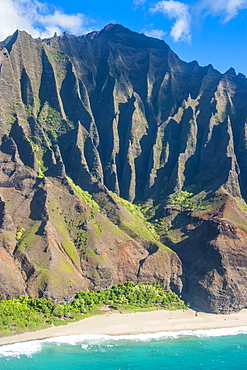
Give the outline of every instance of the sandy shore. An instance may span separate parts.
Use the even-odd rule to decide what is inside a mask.
[[[227,328],[247,326],[247,308],[238,313],[227,315],[219,315],[196,312],[190,309],[185,311],[169,311],[161,310],[149,312],[120,314],[122,313],[108,313],[104,315],[94,316],[85,319],[74,323],[70,323],[66,326],[52,327],[47,329],[16,335],[9,337],[0,338],[0,345],[19,342],[62,336],[78,335],[83,334],[96,334],[119,335],[147,333],[152,333],[170,331],[208,329]]]

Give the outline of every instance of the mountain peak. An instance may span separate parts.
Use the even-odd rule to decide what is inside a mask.
[[[108,33],[117,34],[126,34],[130,35],[137,34],[136,32],[132,31],[129,29],[119,24],[108,23],[99,33],[100,34],[110,34]]]
[[[231,75],[235,77],[236,76],[236,72],[234,68],[232,67],[231,67],[223,74],[226,75]]]
[[[134,32],[132,31],[126,27],[123,26],[123,25],[115,23],[110,23],[108,24],[102,29],[106,31],[114,29],[112,30],[119,30],[131,32]]]

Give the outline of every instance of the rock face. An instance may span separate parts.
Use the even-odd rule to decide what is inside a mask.
[[[185,214],[183,220],[179,222],[174,220],[174,225],[177,224],[177,231],[180,231],[180,241],[173,245],[173,249],[177,252],[183,263],[183,290],[182,292],[184,299],[190,302],[192,307],[198,310],[215,313],[227,313],[238,311],[246,306],[246,280],[247,258],[246,246],[247,238],[246,226],[247,216],[239,207],[237,201],[227,195],[223,199],[223,205],[211,215],[204,214],[199,217],[188,218]]]
[[[108,25],[101,31],[82,36],[71,36],[65,33],[43,41],[33,38],[26,33],[18,31],[2,43],[1,58],[1,131],[14,139],[21,153],[23,163],[36,170],[37,166],[33,149],[27,138],[32,138],[35,144],[42,145],[43,151],[40,160],[45,161],[45,168],[51,168],[58,160],[55,149],[51,144],[59,146],[62,161],[76,183],[87,189],[96,180],[129,201],[153,198],[159,200],[161,191],[166,195],[185,186],[194,185],[199,190],[215,190],[222,186],[233,195],[246,197],[246,139],[245,126],[247,111],[245,95],[247,84],[245,75],[236,75],[232,68],[223,75],[210,66],[200,67],[197,62],[185,63],[173,53],[165,42],[137,34],[119,25]]]
[[[246,259],[244,250],[245,236],[244,224],[237,226],[234,218],[226,222],[216,215],[208,219],[202,218],[200,226],[191,226],[192,241],[184,250],[181,243],[167,242],[177,253],[162,247],[144,233],[136,233],[128,223],[132,216],[114,199],[109,190],[132,202],[152,199],[156,207],[162,205],[167,196],[178,190],[191,189],[194,193],[220,191],[247,201],[246,123],[247,119],[247,105],[246,101],[247,81],[244,75],[235,73],[233,69],[221,74],[211,66],[200,67],[196,61],[185,63],[178,58],[165,42],[135,33],[119,25],[110,24],[101,31],[82,36],[72,36],[65,33],[45,40],[34,39],[25,32],[17,31],[0,44],[0,137],[1,141],[0,162],[0,233],[1,293],[3,298],[25,294],[47,297],[56,301],[70,298],[79,290],[104,288],[121,281],[166,281],[168,286],[180,292],[195,305],[205,310],[230,312],[247,306],[247,299],[239,285],[247,287],[244,277]],[[75,189],[67,179],[67,175],[82,189],[88,191],[101,207],[100,211],[89,198],[78,197]],[[212,261],[206,257],[208,248],[212,251]],[[234,262],[235,276],[231,271]],[[236,258],[238,251],[242,257]]]
[[[246,274],[247,256],[245,248],[247,237],[246,233],[225,221],[203,221],[196,232],[193,237],[197,236],[197,240],[193,244],[188,241],[181,246],[175,248],[180,257],[183,261],[185,274],[184,279],[183,294],[184,298],[191,302],[193,307],[215,313],[219,312],[226,313],[233,311],[237,311],[246,306]]]

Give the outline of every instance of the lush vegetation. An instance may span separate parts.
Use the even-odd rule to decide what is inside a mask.
[[[172,205],[177,206],[179,207],[181,211],[188,210],[190,210],[192,207],[193,209],[193,201],[192,203],[191,198],[193,195],[194,194],[187,191],[179,191],[174,193],[168,203],[168,204]]]
[[[128,221],[124,219],[120,220],[119,227],[133,238],[139,236],[156,243],[161,249],[165,250],[169,250],[169,248],[159,242],[159,236],[155,229],[154,225],[148,221],[143,212],[140,205],[136,205],[120,197],[116,193],[111,192],[112,195],[118,203],[122,205],[132,216]]]
[[[89,192],[83,190],[77,185],[76,185],[70,177],[67,177],[75,192],[78,197],[84,202],[92,209],[96,211],[100,212],[100,208],[97,203],[93,200],[92,195],[88,193]]]
[[[220,199],[220,194],[216,194],[209,196],[204,192],[199,193],[196,195],[193,193],[186,191],[178,191],[173,193],[166,204],[174,206],[180,210],[181,212],[188,211],[195,213],[205,212],[207,211],[214,210],[218,207]]]
[[[71,321],[80,319],[94,313],[97,308],[101,306],[108,305],[116,309],[118,308],[132,310],[141,310],[145,308],[150,308],[183,309],[187,308],[183,301],[174,293],[170,291],[166,291],[164,286],[158,283],[152,284],[139,284],[135,285],[132,281],[101,291],[80,292],[71,302],[67,303],[55,304],[48,300],[40,298],[36,299],[25,296],[21,296],[17,299],[5,300],[0,301],[0,335],[9,335],[14,333],[43,328],[52,324],[57,325],[61,325]]]

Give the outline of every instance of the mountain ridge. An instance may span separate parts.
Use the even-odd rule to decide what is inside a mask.
[[[57,35],[45,40],[34,39],[24,31],[18,31],[1,43],[0,58],[0,136],[1,140],[0,163],[0,207],[1,265],[2,297],[8,298],[22,294],[45,297],[55,301],[68,300],[80,290],[104,289],[121,281],[148,282],[167,282],[167,287],[180,294],[195,307],[212,312],[231,312],[246,306],[246,297],[235,284],[245,290],[244,267],[247,256],[242,247],[247,238],[245,229],[247,189],[246,135],[247,107],[246,101],[247,81],[244,75],[238,74],[232,69],[222,74],[209,65],[201,68],[195,60],[189,63],[181,61],[165,42],[132,32],[120,25],[109,24],[104,29],[83,36]],[[139,204],[146,217],[121,199]],[[225,204],[228,208],[224,215],[217,210]],[[237,249],[241,250],[242,261],[234,256]]]

